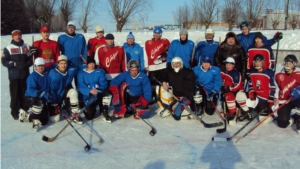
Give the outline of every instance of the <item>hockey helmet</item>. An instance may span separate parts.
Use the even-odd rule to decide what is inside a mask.
[[[130,70],[131,68],[135,68],[139,69],[139,65],[140,66],[138,61],[134,59],[132,59],[128,62],[127,67],[127,69]]]
[[[153,33],[156,34],[162,34],[163,32],[161,28],[160,27],[156,27],[155,29],[154,27]]]
[[[240,25],[240,29],[242,29],[244,27],[249,27],[249,22],[245,21],[243,21]]]
[[[43,58],[39,57],[35,59],[34,64],[36,66],[41,65],[45,65],[45,62]]]
[[[287,70],[291,70],[292,68],[288,67],[285,66],[286,62],[291,62],[292,63],[294,67],[293,68],[295,67],[296,67],[296,66],[298,62],[298,61],[295,55],[290,54],[288,55],[284,58],[284,69]]]
[[[214,36],[214,30],[212,28],[208,28],[207,30],[206,28],[205,35],[208,34],[213,34]]]
[[[230,57],[229,57],[223,62],[226,63],[230,63],[235,64],[235,62],[234,58]]]
[[[257,68],[255,69],[260,69],[261,67],[256,67],[255,64],[256,61],[262,61],[262,67],[263,69],[264,63],[264,59],[263,55],[259,54],[256,54],[253,59],[253,67]]]
[[[171,65],[175,72],[178,72],[182,67],[183,69],[183,62],[181,58],[179,57],[174,57],[171,62]],[[180,63],[180,67],[179,68],[175,68],[173,64],[174,63],[178,63],[179,62]]]

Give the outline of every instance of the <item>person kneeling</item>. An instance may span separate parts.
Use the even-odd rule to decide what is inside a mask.
[[[137,119],[140,117],[145,118],[149,118],[150,114],[148,107],[149,102],[151,101],[152,95],[152,90],[151,85],[149,79],[145,73],[139,71],[139,64],[137,60],[131,59],[127,65],[128,71],[124,72],[120,74],[111,81],[109,89],[113,95],[112,103],[113,101],[114,109],[113,116],[116,118],[120,118],[124,117],[125,113],[133,113],[135,118]]]

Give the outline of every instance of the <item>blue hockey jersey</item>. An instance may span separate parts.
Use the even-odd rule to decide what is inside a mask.
[[[117,86],[121,85],[122,82],[125,82],[129,84],[128,90],[130,96],[143,96],[149,103],[152,99],[152,89],[149,78],[147,76],[145,73],[141,72],[135,77],[132,77],[129,72],[130,71],[127,71],[120,74],[111,81],[110,86]]]
[[[238,40],[243,47],[244,51],[247,53],[248,50],[251,45],[254,45],[255,41],[255,36],[256,32],[252,32],[250,33],[246,35],[245,35],[242,33],[238,34],[237,37]],[[272,46],[274,43],[273,39],[267,40],[267,39],[264,35],[263,37],[263,43],[264,43],[269,46]]]
[[[139,44],[135,43],[131,46],[127,44],[129,43],[125,43],[124,42],[123,47],[126,53],[127,64],[131,59],[133,59],[137,60],[140,64],[140,71],[144,72],[145,73],[146,73],[145,68],[145,62],[143,49]]]
[[[65,73],[61,73],[57,68],[53,69],[50,70],[49,75],[49,79],[50,91],[51,99],[53,103],[60,103],[62,100],[63,95],[66,87],[71,84],[73,79],[76,74],[77,76],[77,68],[71,67],[68,66],[67,70]]]
[[[102,91],[104,91],[107,87],[108,82],[107,84],[106,76],[104,70],[100,69],[94,69],[93,71],[89,72],[86,71],[86,69],[82,69],[84,70],[79,71],[77,77],[78,88],[79,92],[83,95],[83,101],[91,99],[90,98],[90,90],[89,85],[92,83],[96,83],[99,85],[99,89]]]
[[[202,41],[198,43],[195,49],[195,54],[194,58],[197,62],[197,65],[201,65],[202,61],[202,59],[205,56],[209,56],[212,62],[211,64],[213,65],[214,63],[214,56],[216,52],[218,47],[219,47],[219,42],[217,42],[213,40],[205,40],[207,41]],[[201,57],[202,55],[203,57]]]
[[[38,97],[37,93],[45,91],[47,93],[49,93],[49,89],[48,76],[49,74],[47,72],[43,74],[41,74],[35,70],[29,76],[26,81],[27,85],[27,88],[25,92],[25,96],[32,97]]]
[[[190,62],[194,47],[194,42],[190,40],[188,40],[185,44],[181,44],[180,40],[177,39],[172,41],[169,48],[166,62],[169,63],[171,62],[174,57],[180,57],[182,60],[185,68],[190,68]]]
[[[193,70],[195,74],[196,80],[196,84],[198,84],[203,85],[205,90],[208,93],[206,94],[210,94],[212,90],[214,90],[218,92],[220,92],[220,89],[222,85],[222,80],[220,70],[219,68],[215,66],[211,66],[209,70],[205,71],[202,68],[202,66],[197,66],[193,68]]]
[[[66,34],[63,34],[58,37],[58,43],[61,50],[61,54],[66,55],[68,59],[68,63],[69,65],[77,68],[80,70],[82,70],[84,65],[85,65],[83,61],[82,56],[86,61],[87,57],[87,46],[85,38],[82,34],[77,34],[77,32],[75,36],[71,36]]]

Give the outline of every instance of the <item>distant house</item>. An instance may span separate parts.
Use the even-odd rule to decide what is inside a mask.
[[[184,22],[183,24],[183,28],[190,29],[205,29],[205,25],[200,23],[201,22]],[[228,23],[224,22],[217,21],[213,21],[210,25],[209,27],[213,29],[227,29],[229,28]]]

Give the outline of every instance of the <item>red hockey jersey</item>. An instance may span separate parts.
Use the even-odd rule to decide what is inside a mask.
[[[224,86],[229,87],[229,90],[233,92],[237,92],[241,90],[243,91],[244,90],[243,86],[243,82],[241,80],[241,76],[240,72],[238,72],[235,68],[231,71],[221,71],[221,75],[223,83]]]
[[[93,57],[94,57],[96,49],[101,46],[104,45],[105,45],[106,42],[105,37],[99,38],[96,37],[89,39],[87,48],[88,52],[88,56]]]
[[[250,48],[248,51],[248,57],[247,68],[249,72],[250,72],[255,69],[253,65],[253,60],[255,55],[259,54],[263,55],[264,59],[264,69],[268,68],[273,69],[274,69],[274,58],[273,53],[271,48],[267,46],[264,46],[260,47]]]
[[[294,88],[300,86],[300,69],[298,68],[296,68],[290,75],[286,74],[284,69],[280,72],[276,73],[275,78],[276,90],[275,94],[275,98],[278,98],[280,104],[284,103],[285,101],[289,99],[290,91]]]
[[[38,40],[33,43],[33,46],[37,47],[37,53],[34,55],[37,57],[42,57],[45,61],[45,67],[47,68],[56,63],[58,58],[60,54],[60,49],[58,43],[56,41],[50,40],[47,42],[43,42],[42,40]]]
[[[110,80],[117,76],[120,73],[126,71],[126,62],[127,64],[126,58],[126,54],[121,46],[115,46],[111,48],[110,48],[105,45],[103,45],[96,49],[95,57],[96,65],[98,65],[98,68],[102,68],[105,72],[106,74],[107,80]]]
[[[159,57],[158,56],[165,53],[166,57],[167,55],[166,53],[170,45],[170,41],[168,39],[162,38],[158,40],[156,40],[152,39],[145,42],[145,49],[147,57],[148,62],[148,66],[155,65],[154,60],[155,60]],[[166,67],[165,65],[164,69]],[[166,66],[166,63],[165,64]]]

